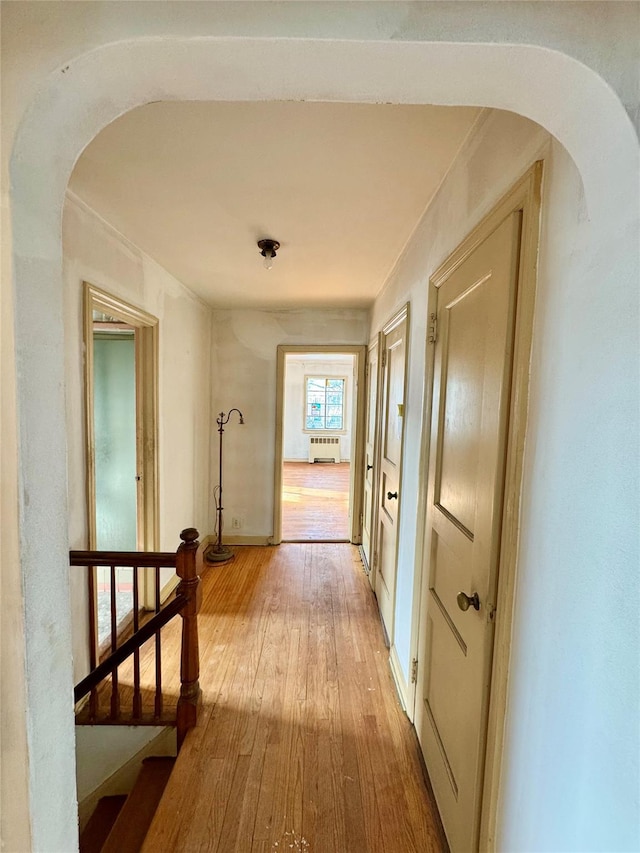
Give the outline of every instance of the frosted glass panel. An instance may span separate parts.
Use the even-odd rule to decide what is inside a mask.
[[[94,337],[94,414],[97,548],[101,550],[135,550],[137,545],[136,494],[136,421],[134,332],[115,335],[107,334]]]
[[[96,502],[96,534],[98,550],[136,550],[137,544],[135,359],[134,331],[113,333],[94,333],[94,423]],[[109,636],[111,628],[111,581],[109,568],[98,568],[98,638],[100,644]],[[133,601],[133,573],[131,569],[117,568],[115,575],[116,618],[118,625],[131,612]]]

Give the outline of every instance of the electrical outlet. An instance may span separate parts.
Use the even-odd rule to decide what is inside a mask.
[[[231,522],[231,529],[235,530],[239,530],[243,528],[243,518],[236,516],[237,517],[232,517]]]

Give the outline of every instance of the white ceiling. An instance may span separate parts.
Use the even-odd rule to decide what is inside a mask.
[[[158,102],[131,111],[109,125],[84,151],[71,177],[70,188],[102,216],[207,302],[217,307],[363,307],[369,305],[380,290],[480,111],[472,108],[291,102],[210,103],[194,102]],[[272,270],[265,271],[256,243],[265,236],[282,242]]]

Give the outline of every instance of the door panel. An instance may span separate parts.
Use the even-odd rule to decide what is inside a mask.
[[[483,287],[483,283],[476,283],[447,309],[448,345],[444,354],[443,373],[447,381],[441,386],[441,419],[438,452],[440,463],[435,486],[438,504],[471,535],[476,502],[476,477],[480,451],[479,428],[482,412],[484,325],[483,312],[486,294]]]
[[[406,353],[407,316],[403,312],[383,334],[383,347],[381,425],[380,441],[381,445],[379,483],[377,535],[377,554],[375,590],[382,619],[389,641],[393,642],[393,626],[397,564],[397,529],[400,499],[400,475],[402,458]]]
[[[502,222],[440,285],[437,295],[438,336],[435,350],[427,525],[429,541],[429,588],[422,654],[425,663],[419,675],[416,726],[452,853],[477,849],[488,695],[493,635],[493,620],[503,494],[505,446],[511,370],[520,233],[520,212],[515,212]],[[478,596],[479,608],[460,609],[457,597],[460,592]]]

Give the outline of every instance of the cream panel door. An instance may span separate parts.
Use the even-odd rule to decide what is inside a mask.
[[[438,335],[435,354],[427,523],[429,551],[427,608],[421,623],[421,661],[417,684],[416,726],[452,853],[465,853],[477,849],[483,773],[488,694],[494,626],[494,608],[502,510],[505,449],[514,330],[515,304],[520,234],[520,212],[513,213],[448,276],[437,292]]]
[[[367,358],[367,411],[365,457],[362,540],[362,548],[366,562],[366,569],[370,574],[373,565],[376,518],[376,508],[377,488],[376,471],[378,408],[378,382],[379,350],[378,341],[374,340],[370,345]]]
[[[382,619],[389,641],[393,642],[393,626],[397,564],[397,532],[400,498],[400,474],[403,439],[405,371],[407,318],[384,336],[384,350],[382,374],[382,396],[380,442],[380,460],[378,482],[378,509],[375,590]]]

